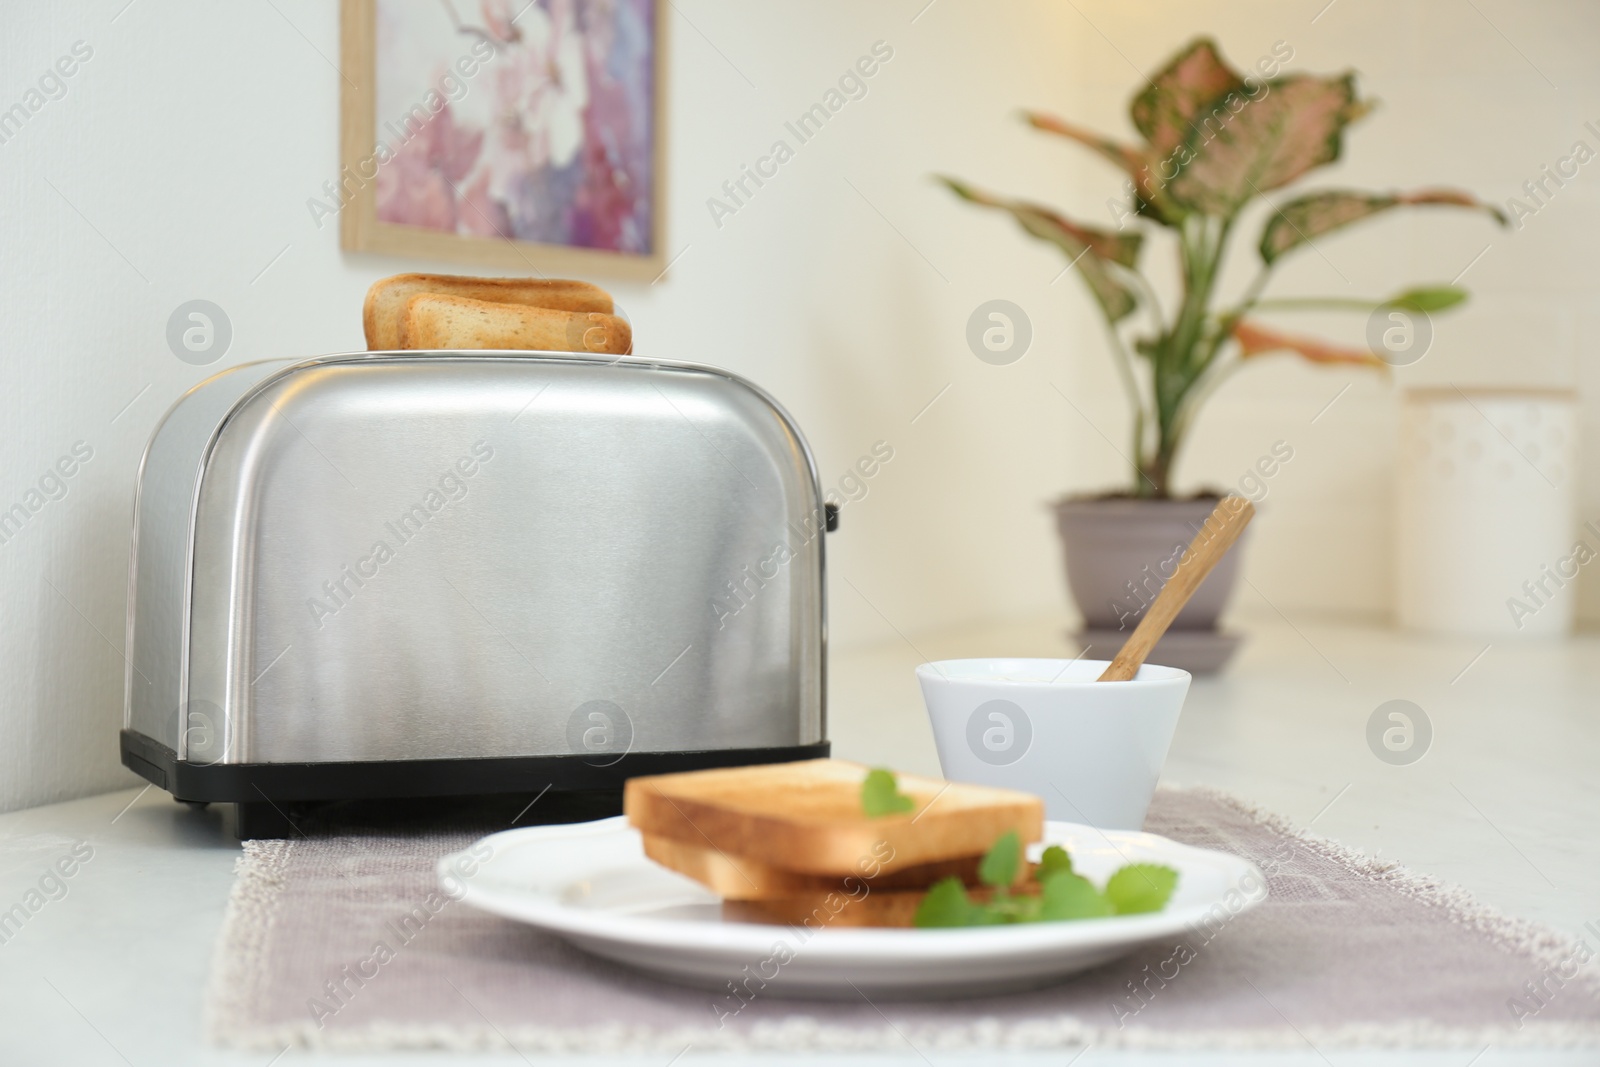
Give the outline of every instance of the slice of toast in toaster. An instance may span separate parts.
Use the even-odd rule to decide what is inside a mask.
[[[624,319],[600,312],[569,311],[492,302],[423,292],[409,298],[404,311],[398,348],[408,350],[437,349],[509,349],[586,352],[622,355],[632,351],[631,327]]]
[[[741,856],[721,852],[703,843],[698,845],[652,834],[643,834],[644,855],[659,864],[695,880],[726,900],[749,900],[813,895],[820,896],[832,892],[860,895],[863,886],[873,892],[902,889],[924,889],[945,877],[956,876],[969,886],[978,885],[978,867],[982,857],[976,855],[882,872],[874,861],[859,865],[856,872],[843,878],[799,873]]]
[[[644,833],[700,845],[790,871],[843,878],[874,864],[884,873],[914,866],[983,854],[1007,831],[1016,831],[1024,844],[1040,840],[1043,828],[1043,803],[1038,797],[1014,791],[905,775],[897,776],[898,790],[912,799],[911,811],[869,818],[862,809],[861,786],[869,769],[859,764],[825,759],[631,778],[624,787],[624,810],[631,824]]]
[[[436,293],[494,302],[542,307],[558,310],[609,313],[614,311],[613,299],[604,289],[583,281],[555,279],[487,278],[417,273],[408,273],[381,279],[369,288],[363,305],[363,326],[368,349],[374,351],[399,349],[403,315],[408,301],[420,293]]]

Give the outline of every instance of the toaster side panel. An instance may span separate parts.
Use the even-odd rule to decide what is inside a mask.
[[[223,429],[199,494],[190,657],[191,694],[222,706],[227,728],[203,755],[224,762],[259,763],[583,755],[601,763],[626,753],[797,746],[823,740],[823,511],[808,452],[789,421],[762,395],[728,375],[688,368],[563,358],[439,356],[368,360],[300,367],[244,404]]]
[[[208,445],[234,403],[260,381],[288,364],[287,360],[243,364],[207,379],[186,393],[165,415],[148,444],[140,467],[131,554],[126,642],[127,654],[124,725],[180,753],[188,722],[181,709],[184,625],[187,612],[190,537],[197,483]],[[209,717],[197,725],[202,732],[218,725]]]

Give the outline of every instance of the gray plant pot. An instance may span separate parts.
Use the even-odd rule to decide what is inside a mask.
[[[1130,633],[1213,508],[1217,499],[1157,500],[1126,498],[1081,498],[1060,500],[1054,507],[1065,556],[1068,587],[1084,619],[1083,644],[1096,643],[1091,653],[1096,658],[1110,658],[1120,640]],[[1217,631],[1217,622],[1235,587],[1243,535],[1191,598],[1151,657],[1150,661],[1202,672],[1219,669],[1231,654],[1238,639]]]

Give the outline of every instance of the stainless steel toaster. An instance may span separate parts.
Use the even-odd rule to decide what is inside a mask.
[[[368,353],[254,363],[220,373],[185,393],[157,426],[140,465],[130,569],[123,763],[183,801],[240,803],[241,820],[267,825],[289,802],[614,788],[637,773],[826,756],[824,532],[832,523],[808,448],[794,421],[763,391],[723,370],[681,363],[522,352]]]

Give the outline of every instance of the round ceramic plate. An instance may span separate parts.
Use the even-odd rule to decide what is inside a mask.
[[[1098,830],[1073,823],[1047,822],[1044,843],[1066,847],[1077,871],[1100,886],[1119,866],[1136,862],[1164,864],[1180,872],[1174,896],[1159,914],[954,930],[805,928],[723,920],[719,899],[704,887],[645,858],[639,834],[618,817],[589,823],[523,828],[492,835],[438,864],[442,886],[479,909],[538,926],[592,953],[671,980],[719,989],[754,974],[764,981],[763,995],[810,997],[927,997],[975,995],[1043,985],[1124,955],[1140,946],[1198,927],[1214,929],[1266,898],[1266,880],[1252,864],[1233,855],[1190,847],[1147,833]],[[1036,860],[1043,843],[1029,853]]]

